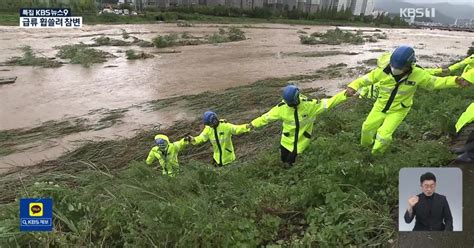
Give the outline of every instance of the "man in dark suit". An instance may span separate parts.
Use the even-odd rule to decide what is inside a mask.
[[[453,231],[453,221],[449,205],[445,196],[435,193],[436,185],[436,178],[434,174],[430,172],[427,172],[420,177],[421,188],[423,193],[416,196],[411,196],[408,200],[408,207],[404,217],[406,223],[411,223],[416,216],[415,226],[413,231]]]

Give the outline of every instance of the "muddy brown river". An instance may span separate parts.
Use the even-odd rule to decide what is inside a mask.
[[[474,39],[474,33],[431,30],[381,29],[388,34],[388,39],[362,45],[351,45],[345,44],[340,46],[322,45],[309,46],[300,44],[297,31],[302,30],[309,33],[335,28],[330,26],[307,26],[272,24],[255,24],[242,29],[248,39],[237,42],[168,48],[160,50],[177,50],[181,53],[156,53],[154,58],[144,60],[128,61],[123,53],[128,47],[97,47],[118,56],[102,64],[96,64],[88,68],[77,65],[67,64],[59,68],[48,68],[13,66],[0,66],[0,77],[19,76],[15,84],[0,85],[0,130],[36,127],[47,121],[78,117],[99,118],[90,113],[98,109],[111,109],[128,108],[121,123],[101,130],[87,131],[48,140],[47,144],[26,148],[20,153],[15,153],[0,157],[0,173],[7,171],[10,167],[31,165],[47,159],[54,159],[79,145],[81,141],[111,139],[131,136],[139,129],[152,127],[157,124],[169,125],[180,119],[195,119],[183,109],[176,107],[152,112],[132,107],[153,100],[219,90],[251,83],[260,79],[306,74],[335,63],[345,63],[350,67],[357,66],[363,60],[374,58],[381,54],[381,50],[391,50],[399,44],[409,44],[415,47],[421,66],[435,66],[463,56]],[[141,39],[150,40],[156,35],[187,32],[191,35],[202,36],[216,32],[219,25],[202,24],[191,27],[179,27],[175,24],[148,24],[144,25],[102,25],[88,26],[75,30],[36,30],[0,26],[0,63],[11,57],[21,55],[21,46],[30,45],[35,52],[53,58],[57,52],[54,46],[83,42],[92,44],[92,38],[104,35],[121,40],[122,29]],[[354,77],[343,77],[339,79],[319,80],[305,83],[304,87],[324,87],[330,95],[337,92],[341,86],[350,82]],[[338,55],[321,57],[288,56],[292,53],[308,53],[325,51],[355,52],[359,55]],[[131,47],[152,53],[160,49]],[[361,28],[370,32],[374,28]],[[341,28],[353,30],[353,26]]]

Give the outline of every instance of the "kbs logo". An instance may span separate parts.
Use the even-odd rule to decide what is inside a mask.
[[[400,8],[400,17],[403,18],[408,18],[423,17],[434,18],[435,16],[435,8]]]
[[[20,231],[52,231],[53,227],[53,200],[50,198],[20,198],[20,207],[19,211],[20,219]]]

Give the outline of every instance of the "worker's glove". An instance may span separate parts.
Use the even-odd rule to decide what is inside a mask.
[[[192,136],[188,135],[185,137],[184,136],[184,141],[188,143],[192,142],[193,138]]]
[[[458,84],[461,88],[464,88],[470,86],[470,83],[468,81],[461,77],[457,77],[455,81],[457,85]]]
[[[440,75],[442,76],[446,76],[450,75],[451,71],[450,72],[449,68],[443,67],[441,72]]]
[[[250,123],[248,124],[247,125],[247,129],[249,129],[249,131],[252,131],[255,127]]]
[[[345,90],[345,94],[347,97],[351,97],[354,96],[357,92],[356,90],[350,87],[347,87],[346,92]]]

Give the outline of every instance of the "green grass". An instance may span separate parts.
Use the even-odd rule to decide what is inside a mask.
[[[85,67],[88,67],[96,63],[102,63],[108,60],[106,58],[113,56],[113,55],[98,49],[88,48],[87,45],[80,43],[82,44],[69,45],[65,45],[58,47],[59,51],[57,55],[59,57],[62,59],[69,59],[71,64],[80,64]]]
[[[370,156],[370,150],[359,146],[360,128],[372,105],[368,99],[352,99],[317,119],[312,143],[292,169],[283,169],[279,157],[278,144],[281,126],[276,124],[233,139],[239,159],[228,168],[214,169],[209,163],[211,155],[207,145],[187,148],[180,156],[181,174],[175,178],[162,177],[160,171],[144,166],[144,160],[153,143],[153,136],[158,132],[167,134],[174,141],[189,133],[195,135],[201,130],[199,120],[179,122],[167,129],[146,131],[128,139],[90,143],[56,160],[43,163],[41,168],[51,168],[48,172],[24,180],[24,186],[17,180],[2,179],[0,207],[0,245],[11,246],[132,246],[136,247],[161,246],[199,247],[258,246],[280,244],[284,246],[343,247],[391,246],[396,244],[398,195],[398,170],[403,167],[446,166],[453,158],[448,149],[455,120],[471,102],[474,88],[428,92],[420,89],[417,93],[413,109],[395,133],[394,143],[383,157]],[[253,84],[216,92],[159,101],[169,104],[182,99],[199,116],[204,110],[212,109],[233,123],[245,123],[279,102],[282,87],[289,81],[329,77],[335,70],[343,74],[350,69],[341,64],[331,66],[312,75],[303,75],[277,79],[262,80]],[[31,197],[50,196],[54,199],[54,215],[55,231],[51,233],[19,233],[18,228],[18,203],[12,200],[27,195]],[[305,95],[322,95],[316,89],[304,90]]]
[[[192,36],[185,32],[180,35],[176,34],[160,35],[156,36],[152,41],[155,47],[160,48],[179,46],[197,45],[209,43],[213,44],[220,43],[238,41],[246,39],[244,31],[237,27],[231,27],[227,28],[219,28],[219,31],[212,34],[204,39],[197,37]]]
[[[143,40],[133,36],[131,36],[124,30],[123,29],[122,37],[127,37],[126,39],[132,38],[134,40],[130,41],[129,41],[111,38],[106,36],[101,36],[93,39],[94,43],[93,44],[89,44],[87,45],[88,47],[109,46],[129,46],[136,45],[140,47],[153,47],[153,43],[149,41]],[[81,44],[77,44],[80,46],[87,46],[82,44]]]
[[[176,34],[172,34],[168,35],[159,35],[154,38],[152,42],[156,46],[154,47],[161,48],[173,46],[176,46],[178,43],[178,35]]]
[[[46,57],[40,57],[36,56],[36,54],[32,49],[30,46],[25,46],[20,49],[23,51],[23,55],[20,57],[13,57],[7,60],[5,64],[7,65],[18,66],[39,66],[45,68],[54,68],[62,66],[62,64],[56,60],[50,59]]]
[[[4,12],[0,12],[0,25],[11,26],[19,26],[19,15],[18,13]]]
[[[217,32],[208,37],[208,42],[213,44],[217,43],[221,43],[228,42],[245,40],[246,39],[245,34],[240,28],[234,27],[229,27],[227,30],[223,28],[219,28],[219,32]]]
[[[101,37],[94,38],[94,44],[91,46],[128,46],[132,45],[132,42],[128,42],[128,41],[110,38],[105,36],[101,36]]]
[[[142,51],[140,51],[138,52],[132,49],[128,50],[126,50],[126,56],[128,60],[145,59],[150,58],[152,58],[155,57],[151,54],[146,53]]]
[[[376,33],[372,35],[363,35],[363,32],[360,30],[354,32],[342,30],[337,27],[333,30],[328,30],[324,33],[316,32],[309,35],[300,35],[300,42],[303,44],[315,45],[316,44],[321,44],[338,45],[346,43],[353,44],[363,44],[366,42],[376,42],[380,39],[388,39],[386,33]]]
[[[328,30],[324,33],[317,32],[313,33],[309,36],[301,35],[300,40],[302,44],[310,44],[308,45],[320,44],[339,45],[343,43],[358,44],[363,44],[365,41],[362,36],[362,32],[358,31],[355,33],[349,31],[345,31],[340,29],[336,27],[334,30]]]

